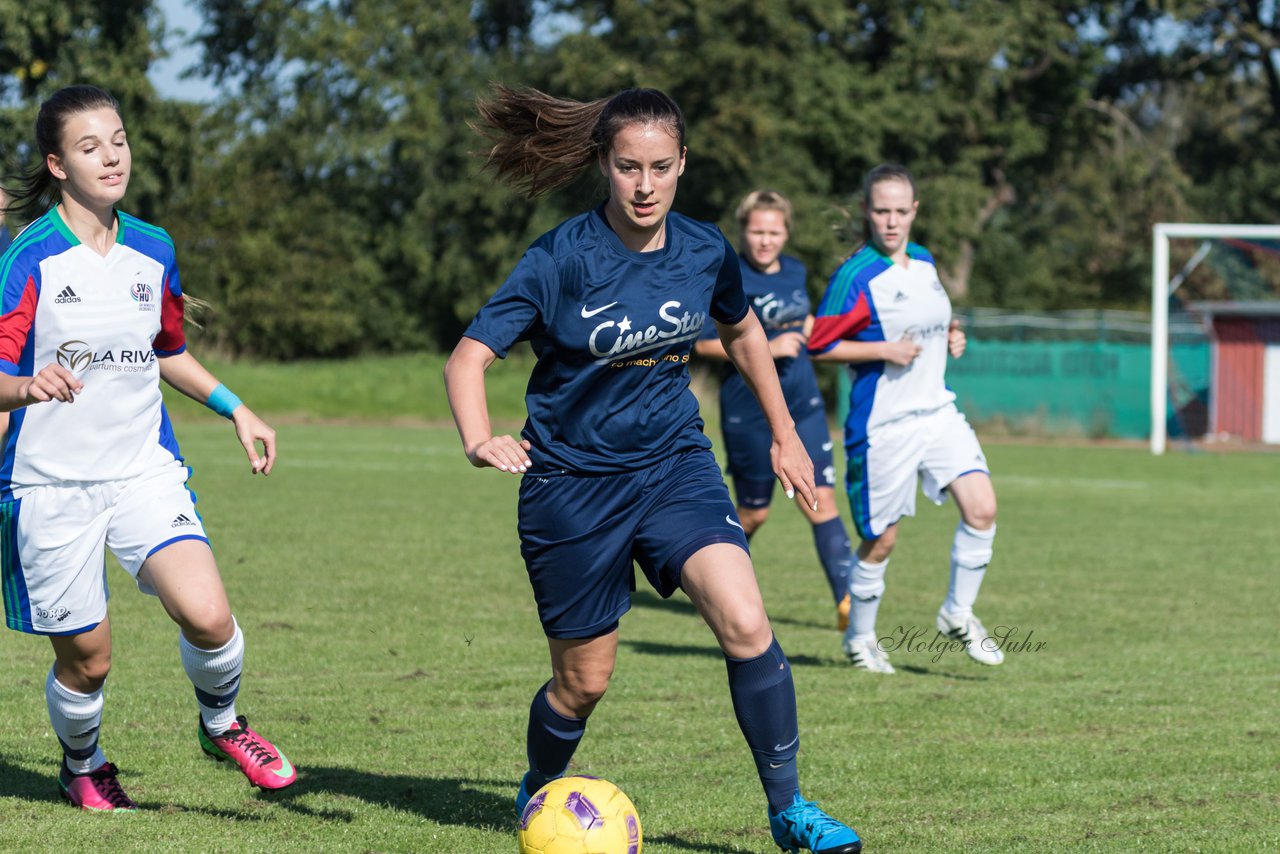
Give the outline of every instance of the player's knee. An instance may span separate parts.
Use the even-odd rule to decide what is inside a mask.
[[[235,634],[235,623],[231,613],[228,609],[211,604],[196,609],[184,615],[180,622],[183,636],[193,645],[205,649],[216,649],[226,644]]]
[[[740,522],[745,533],[749,536],[755,533],[767,520],[769,513],[769,507],[749,508],[739,507],[737,510]]]
[[[981,531],[988,530],[994,526],[996,521],[996,500],[994,495],[976,503],[972,506],[966,508],[962,515],[963,521],[972,528]]]
[[[71,661],[59,661],[57,669],[57,680],[68,688],[81,693],[92,693],[103,687],[111,667],[111,656],[110,651],[91,655]]]
[[[560,675],[556,680],[554,687],[555,698],[575,716],[586,717],[602,699],[608,688],[610,673],[597,672],[572,671]]]
[[[730,614],[725,617],[718,628],[718,638],[725,654],[735,658],[750,658],[762,654],[771,645],[773,636],[772,629],[766,614],[762,609],[743,609]]]
[[[896,544],[897,526],[891,526],[878,538],[874,540],[863,540],[857,552],[859,559],[872,563],[882,563],[889,559]]]

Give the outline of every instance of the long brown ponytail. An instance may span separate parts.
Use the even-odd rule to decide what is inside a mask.
[[[633,124],[663,124],[684,149],[685,122],[677,104],[663,92],[653,89],[626,89],[609,98],[584,102],[553,97],[534,88],[514,89],[495,82],[491,98],[477,100],[478,121],[470,125],[491,144],[485,153],[486,166],[530,199],[566,185],[608,151],[618,130]]]

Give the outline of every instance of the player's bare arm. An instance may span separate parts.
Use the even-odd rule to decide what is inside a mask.
[[[238,440],[244,449],[251,464],[251,473],[269,475],[276,459],[276,432],[249,408],[237,399],[234,408],[224,414],[233,422]],[[191,353],[185,351],[175,355],[161,357],[158,361],[162,379],[176,390],[204,405],[211,405],[211,397],[221,385],[216,377],[205,368]]]
[[[444,371],[446,391],[467,459],[476,467],[491,467],[514,474],[525,473],[532,464],[528,455],[531,445],[527,440],[519,440],[509,435],[494,436],[490,425],[484,381],[484,373],[497,357],[493,350],[476,340],[464,337],[456,347],[446,364]]]
[[[812,462],[796,432],[778,380],[767,338],[755,313],[748,312],[737,324],[716,324],[721,341],[738,371],[759,402],[769,424],[773,437],[771,456],[775,472],[790,499],[797,493],[806,504],[816,509],[817,501]]]
[[[828,362],[849,364],[876,361],[886,361],[899,366],[907,366],[920,354],[921,346],[916,342],[905,338],[897,341],[887,342],[841,341],[829,350],[821,353],[812,353],[811,358],[816,362]]]

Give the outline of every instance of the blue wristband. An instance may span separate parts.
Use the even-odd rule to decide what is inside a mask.
[[[210,394],[206,402],[206,406],[216,413],[226,418],[230,418],[235,409],[243,404],[241,400],[223,384],[219,384]]]

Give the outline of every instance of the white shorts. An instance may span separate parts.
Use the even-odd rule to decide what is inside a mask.
[[[872,431],[865,442],[847,448],[848,460],[847,487],[856,527],[862,540],[878,539],[888,527],[904,517],[914,515],[917,479],[926,497],[938,505],[946,500],[946,489],[956,478],[971,472],[989,472],[983,451],[972,428],[953,403],[923,415],[901,418]]]
[[[156,593],[136,577],[148,556],[181,539],[209,540],[195,508],[195,496],[185,486],[190,470],[177,461],[129,480],[71,483],[14,489],[14,500],[0,503],[0,564],[7,627],[34,634],[71,635],[91,630],[105,618],[108,595],[104,547],[109,548],[144,593]]]

